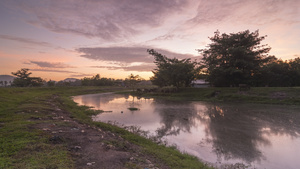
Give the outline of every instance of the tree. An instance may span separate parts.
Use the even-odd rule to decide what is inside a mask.
[[[142,78],[138,75],[134,75],[132,74],[128,76],[129,77],[125,79],[125,83],[131,88],[132,88],[133,92],[135,89],[137,84],[143,80],[143,78]]]
[[[197,67],[198,63],[196,62],[192,62],[190,58],[180,60],[176,58],[171,59],[159,53],[152,49],[148,50],[150,49],[147,50],[150,55],[154,56],[155,60],[154,62],[157,66],[157,68],[152,71],[154,75],[154,76],[150,78],[153,84],[160,86],[160,87],[173,85],[174,86],[178,88],[179,87],[186,87],[191,85],[191,83],[196,77],[199,73],[199,67]]]
[[[213,42],[208,45],[208,49],[204,49],[198,50],[203,56],[202,63],[208,76],[207,75],[207,79],[212,85],[217,86],[237,86],[242,83],[245,84],[253,85],[253,78],[255,74],[259,72],[262,67],[267,64],[277,59],[273,56],[269,56],[267,53],[272,49],[266,45],[260,45],[261,41],[265,39],[266,36],[259,36],[259,31],[251,32],[248,30],[240,32],[228,34],[220,34],[219,30],[215,32],[213,37],[208,38]]]
[[[34,87],[42,86],[44,82],[40,77],[28,77],[33,73],[29,72],[28,73],[29,69],[25,68],[21,68],[23,69],[16,71],[18,72],[12,72],[13,76],[14,75],[18,77],[14,79],[12,83],[12,86],[23,87],[33,86]]]
[[[50,79],[47,83],[48,88],[49,87],[51,87],[55,86],[55,81],[53,81]]]
[[[261,71],[259,73],[254,76],[256,81],[256,86],[262,86],[281,87],[300,86],[300,59],[298,58],[293,59],[295,60],[283,61],[280,59],[266,65],[262,67]]]
[[[115,85],[115,80],[111,78],[100,78],[100,74],[96,74],[96,75],[90,78],[86,77],[85,76],[82,80],[81,78],[81,84],[84,86],[110,86]]]

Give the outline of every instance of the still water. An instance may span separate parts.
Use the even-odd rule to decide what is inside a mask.
[[[142,130],[149,131],[150,134],[158,136],[166,140],[171,145],[176,144],[178,149],[198,157],[203,161],[222,168],[225,166],[241,163],[249,168],[286,169],[296,169],[300,168],[300,107],[294,106],[267,105],[245,104],[227,104],[199,102],[177,101],[168,101],[160,99],[144,98],[139,98],[128,95],[106,93],[108,94],[95,94],[76,96],[72,99],[80,105],[92,106],[95,109],[107,111],[94,117],[94,120],[103,122],[114,121],[127,126],[140,126]],[[134,107],[139,109],[135,111],[130,111],[128,107]]]

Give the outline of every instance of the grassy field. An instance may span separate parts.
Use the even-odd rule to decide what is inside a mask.
[[[97,127],[114,133],[129,141],[130,142],[142,147],[143,152],[161,159],[165,164],[171,168],[208,168],[195,157],[183,154],[174,148],[168,148],[164,146],[155,144],[149,140],[112,125],[92,121],[90,116],[98,112],[93,111],[84,106],[79,106],[71,100],[71,96],[82,94],[108,92],[125,90],[121,88],[105,87],[56,87],[52,88],[0,88],[0,168],[45,168],[49,169],[54,168],[76,168],[75,163],[67,148],[67,143],[61,144],[51,144],[50,140],[50,135],[46,132],[42,130],[38,130],[35,126],[44,123],[48,123],[47,118],[55,109],[48,99],[55,97],[56,104],[62,109],[71,113],[72,118],[82,123]],[[135,168],[137,167],[128,165],[126,168]]]

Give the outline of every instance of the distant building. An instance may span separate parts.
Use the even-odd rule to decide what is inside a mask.
[[[209,83],[202,79],[200,79],[192,81],[191,86],[197,88],[209,87]]]

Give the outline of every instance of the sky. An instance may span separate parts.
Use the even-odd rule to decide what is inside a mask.
[[[8,75],[22,68],[28,68],[32,72],[31,76],[40,77],[46,80],[62,80],[66,78],[77,78],[90,77],[98,74],[102,77],[121,79],[127,78],[130,74],[139,75],[145,79],[153,76],[152,71],[155,67],[154,58],[147,53],[147,49],[154,49],[170,58],[176,57],[180,59],[184,58],[201,59],[201,56],[196,49],[205,49],[211,43],[209,39],[217,30],[221,33],[235,33],[247,30],[252,32],[259,30],[260,36],[268,35],[262,43],[267,44],[272,48],[269,54],[283,60],[289,60],[300,56],[300,0],[172,0],[25,0],[0,0],[0,75]]]

